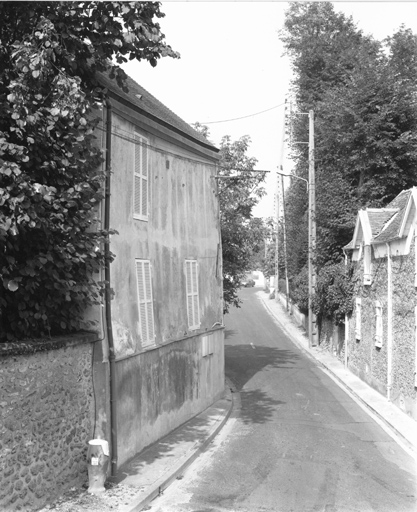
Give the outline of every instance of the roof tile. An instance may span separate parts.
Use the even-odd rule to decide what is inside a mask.
[[[117,84],[115,80],[110,79],[108,75],[101,73],[99,79],[103,86],[115,93],[121,98],[127,101],[140,109],[163,124],[167,124],[176,131],[181,133],[187,138],[218,153],[218,149],[200,133],[194,129],[141,86],[130,77],[128,75],[126,84],[130,92],[124,92]]]

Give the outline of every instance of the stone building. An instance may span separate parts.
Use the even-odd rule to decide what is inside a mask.
[[[359,211],[352,241],[344,249],[347,256],[355,265],[355,286],[354,309],[346,330],[347,335],[345,343],[346,359],[349,369],[382,394],[413,418],[417,420],[417,338],[416,334],[417,316],[417,258],[416,254],[417,220],[417,188],[413,188],[400,193],[393,201],[384,208],[378,209],[369,208]]]

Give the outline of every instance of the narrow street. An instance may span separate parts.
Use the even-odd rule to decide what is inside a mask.
[[[182,479],[175,482],[151,506],[152,512],[221,512],[228,511],[251,512],[307,512],[311,511],[358,512],[413,512],[417,511],[415,461],[351,398],[307,356],[294,345],[280,329],[256,296],[256,289],[242,289],[240,293],[243,303],[240,309],[233,308],[225,318],[226,328],[226,375],[234,384],[240,395],[241,403],[209,449],[188,469]]]

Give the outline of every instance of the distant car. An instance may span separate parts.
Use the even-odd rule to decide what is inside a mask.
[[[244,287],[253,287],[255,285],[255,281],[252,279],[246,279],[241,282],[241,285]]]

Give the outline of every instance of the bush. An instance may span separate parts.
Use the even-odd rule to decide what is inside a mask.
[[[325,318],[331,319],[337,324],[344,322],[345,316],[352,314],[354,285],[352,278],[352,267],[344,265],[344,261],[339,263],[328,263],[320,270],[317,276],[316,289],[313,299],[312,304],[314,312],[320,319]]]

